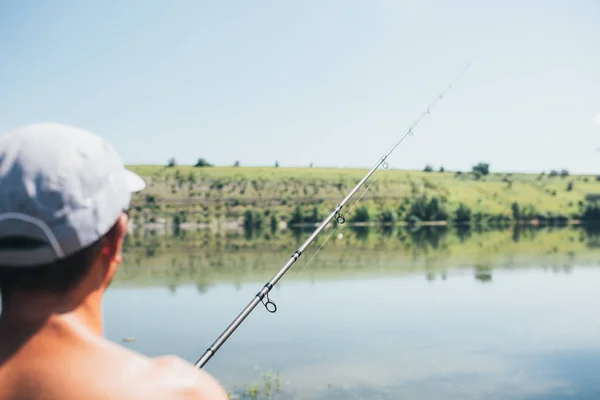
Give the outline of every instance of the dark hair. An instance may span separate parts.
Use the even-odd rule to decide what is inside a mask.
[[[114,235],[117,223],[105,235],[90,245],[64,259],[48,264],[30,267],[18,268],[0,265],[0,295],[4,301],[15,291],[26,291],[30,292],[43,291],[61,294],[66,293],[73,288],[90,272],[94,260],[101,250],[103,238]],[[34,246],[36,242],[23,238],[13,238],[0,241],[0,247],[25,248]]]

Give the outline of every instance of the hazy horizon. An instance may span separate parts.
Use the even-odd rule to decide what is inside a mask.
[[[312,168],[309,164],[305,165],[280,165],[276,168],[303,169],[303,168],[322,169],[355,169],[367,171],[373,167],[379,160],[368,166],[337,166],[333,165],[329,166],[325,165],[321,166],[313,165]],[[557,168],[546,170],[533,171],[503,170],[494,169],[490,164],[490,174],[525,174],[538,175],[544,172],[547,176],[553,170],[560,174],[562,170]],[[262,169],[275,168],[274,163],[270,165],[266,164],[245,165],[241,164],[237,167],[232,164],[213,165],[210,167],[198,167],[201,168],[250,168]],[[378,170],[382,173],[386,171],[391,171],[422,172],[426,165],[421,168],[406,168],[390,166],[386,170],[380,166]],[[148,166],[150,167],[163,166],[168,169],[167,163],[159,164],[149,164],[126,164],[126,167],[143,167]],[[599,172],[574,172],[566,168],[570,175],[581,175],[600,176]],[[471,167],[461,169],[445,168],[443,172],[460,172],[465,173],[472,172]],[[433,174],[440,173],[439,168],[444,166],[439,166],[431,165],[434,169],[429,173]],[[179,164],[178,162],[176,166],[185,167],[194,167],[194,164]],[[478,163],[476,162],[471,165],[474,166]]]

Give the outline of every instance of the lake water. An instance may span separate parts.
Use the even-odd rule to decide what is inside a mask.
[[[254,385],[263,392],[255,398],[288,399],[515,399],[542,400],[600,399],[600,311],[600,251],[583,243],[581,248],[586,258],[568,248],[568,257],[562,254],[558,240],[554,250],[527,253],[528,263],[517,268],[494,267],[483,277],[475,274],[475,268],[456,264],[448,257],[442,273],[430,274],[421,269],[402,268],[402,274],[395,269],[374,267],[368,257],[360,259],[360,269],[337,270],[336,274],[311,274],[311,270],[319,270],[319,257],[299,277],[290,271],[269,294],[279,309],[272,315],[260,304],[205,366],[230,392],[251,399],[246,390]],[[280,263],[270,264],[250,276],[243,271],[205,284],[183,283],[173,286],[170,278],[141,285],[122,280],[111,287],[105,299],[105,331],[109,338],[119,342],[126,337],[135,337],[135,341],[121,344],[151,356],[175,354],[194,363],[286,259],[279,258]],[[556,258],[555,268],[548,267]],[[501,259],[496,265],[507,265]]]

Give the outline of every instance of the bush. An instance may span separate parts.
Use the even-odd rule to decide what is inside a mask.
[[[394,214],[391,210],[385,210],[380,213],[378,220],[379,223],[384,224],[395,224],[396,218]]]
[[[521,218],[520,219],[525,221],[529,221],[538,216],[539,214],[533,205],[529,204],[527,204],[527,205],[521,208],[520,213]]]
[[[410,206],[408,213],[407,218],[417,218],[421,221],[447,221],[449,216],[447,211],[440,199],[434,196],[430,199],[425,195],[421,195],[414,200],[414,201]]]
[[[478,211],[473,214],[472,214],[471,218],[474,223],[477,227],[481,227],[486,219],[487,215],[480,211]]]
[[[404,197],[400,205],[397,210],[397,215],[399,218],[403,218],[404,217],[407,210],[408,210],[410,206],[410,202],[408,198],[406,197]]]
[[[370,220],[370,215],[368,209],[365,205],[363,205],[357,208],[356,208],[351,217],[350,220],[353,223],[360,223],[369,222]]]
[[[472,217],[472,213],[470,208],[466,205],[462,203],[460,203],[456,211],[455,212],[454,219],[453,219],[455,223],[460,224],[466,224],[471,222]]]
[[[157,202],[156,196],[147,194],[145,198],[146,204],[146,205],[151,206],[151,205],[155,205]]]
[[[500,214],[490,216],[490,217],[488,221],[489,226],[495,229],[503,229],[509,227],[511,218],[508,215],[500,213]]]

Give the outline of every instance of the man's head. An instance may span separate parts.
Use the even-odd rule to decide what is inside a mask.
[[[17,291],[66,293],[92,272],[94,266],[99,263],[105,266],[114,265],[118,260],[121,243],[126,231],[126,217],[123,212],[129,207],[132,193],[143,189],[146,185],[140,177],[127,170],[114,148],[101,138],[87,131],[59,124],[49,123],[26,126],[0,136],[0,291],[4,299]]]

